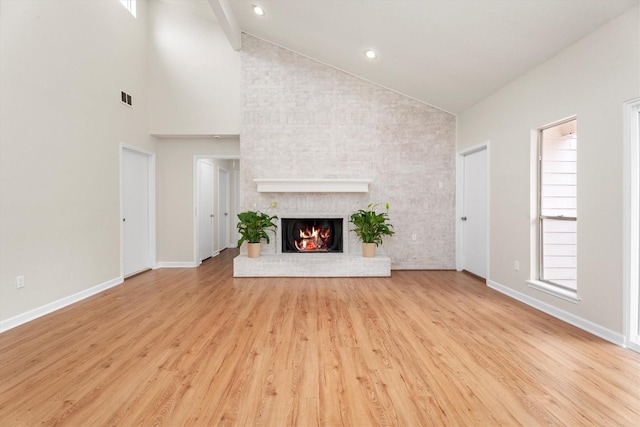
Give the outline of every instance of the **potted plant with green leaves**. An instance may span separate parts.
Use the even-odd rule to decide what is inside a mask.
[[[256,211],[247,211],[239,213],[237,216],[239,220],[237,224],[237,229],[241,237],[237,243],[239,249],[244,241],[248,242],[248,258],[256,258],[260,256],[261,246],[261,241],[264,240],[270,244],[270,239],[267,232],[271,230],[274,234],[278,226],[273,222],[279,218],[274,215],[272,216],[267,213],[268,209],[277,207],[277,202],[272,202],[270,206],[264,212]]]
[[[391,236],[395,233],[392,229],[393,225],[388,222],[389,220],[388,213],[389,205],[387,202],[385,212],[378,213],[375,209],[378,205],[376,204],[369,204],[366,209],[361,209],[352,214],[349,221],[356,227],[352,230],[362,242],[363,257],[375,257],[375,248],[383,242],[383,236]]]

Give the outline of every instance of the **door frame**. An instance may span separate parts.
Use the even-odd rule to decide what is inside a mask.
[[[486,150],[486,166],[487,176],[486,181],[487,197],[486,228],[487,232],[486,237],[486,274],[485,283],[490,279],[490,230],[489,226],[490,222],[490,141],[486,141],[465,149],[458,151],[456,157],[456,215],[455,222],[456,244],[456,270],[461,271],[463,267],[463,254],[464,244],[463,231],[461,217],[463,216],[464,198],[464,157],[479,151]]]
[[[211,159],[200,159],[196,162],[198,182],[197,180],[199,186],[198,191],[198,202],[196,210],[198,210],[198,214],[196,218],[198,221],[198,229],[200,225],[200,207],[201,195],[202,185],[201,187],[202,179],[202,168],[199,166],[206,161],[211,161]],[[212,192],[211,196],[212,212],[213,214],[214,198],[216,193],[214,185],[215,180],[214,177],[214,167],[213,162],[209,163],[205,163],[210,166],[211,170],[211,180],[212,178],[211,187]],[[215,230],[212,217],[211,224],[212,229],[211,232],[212,236],[211,245],[212,245],[211,252],[211,256],[212,258],[218,255],[220,253],[215,248],[214,244],[215,234]],[[198,232],[198,249],[199,253],[197,255],[200,260],[200,264],[202,256],[200,252],[201,247],[200,242],[201,234],[200,236],[200,229]]]
[[[156,173],[155,166],[156,161],[155,157],[155,153],[133,146],[121,143],[119,146],[119,166],[120,172],[119,176],[120,206],[119,213],[120,235],[120,278],[124,280],[124,227],[122,219],[124,214],[124,173],[123,164],[124,150],[132,151],[147,157],[147,179],[148,211],[149,261],[151,270],[157,268],[156,257],[156,184],[155,177]]]
[[[240,172],[237,168],[234,171],[234,207],[234,213],[237,215],[240,211]],[[238,221],[236,217],[236,221],[231,224],[231,229],[236,231],[234,233],[234,238],[230,242],[230,247],[237,248],[237,243],[241,238],[240,234],[237,230],[237,226],[236,225]]]
[[[623,317],[624,346],[634,350],[640,352],[640,332],[639,328],[640,312],[640,183],[640,97],[623,103],[624,127],[623,180]]]
[[[199,215],[198,211],[200,186],[198,172],[198,162],[200,159],[223,160],[240,160],[240,155],[194,155],[193,158],[193,206],[192,206],[194,215],[193,220],[193,242],[194,266],[198,266],[201,264],[199,250]],[[214,184],[214,189],[215,193],[214,197],[218,197],[218,192],[216,187]],[[214,257],[220,252],[214,248]],[[213,178],[218,182],[217,181],[217,177]]]
[[[218,192],[217,191],[218,201],[218,243],[219,251],[229,248],[231,217],[228,215],[231,211],[230,201],[231,179],[231,175],[228,169],[219,166],[217,170],[218,174],[217,186]],[[223,248],[220,242],[222,237],[222,233],[220,227],[220,223],[224,216],[221,212],[220,193],[220,175],[223,170],[226,174],[227,178],[226,182],[227,186],[225,193],[226,199],[227,214],[226,217],[227,224],[226,227],[226,244]]]

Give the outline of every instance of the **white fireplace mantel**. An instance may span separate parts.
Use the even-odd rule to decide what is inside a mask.
[[[360,192],[368,192],[369,184],[373,181],[370,179],[254,179],[257,185],[257,192],[264,192],[286,193],[299,192],[308,193],[313,192],[349,193]]]

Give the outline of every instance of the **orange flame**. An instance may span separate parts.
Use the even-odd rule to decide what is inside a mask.
[[[297,251],[311,251],[326,250],[329,236],[330,236],[330,228],[318,228],[312,227],[310,231],[308,227],[304,230],[299,230],[300,240],[294,241]]]

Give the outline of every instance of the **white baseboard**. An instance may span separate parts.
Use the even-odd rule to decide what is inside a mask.
[[[198,266],[200,264],[193,262],[157,262],[155,268],[193,268]]]
[[[627,340],[626,343],[626,347],[637,352],[640,352],[640,344],[635,343],[631,341]]]
[[[561,320],[593,334],[614,344],[625,347],[625,340],[624,335],[611,330],[586,319],[580,317],[549,304],[531,297],[525,294],[490,280],[487,280],[487,286],[493,289]]]
[[[29,322],[43,316],[99,293],[120,284],[124,281],[123,277],[119,277],[90,288],[28,311],[0,322],[0,333],[4,332],[8,330]]]

